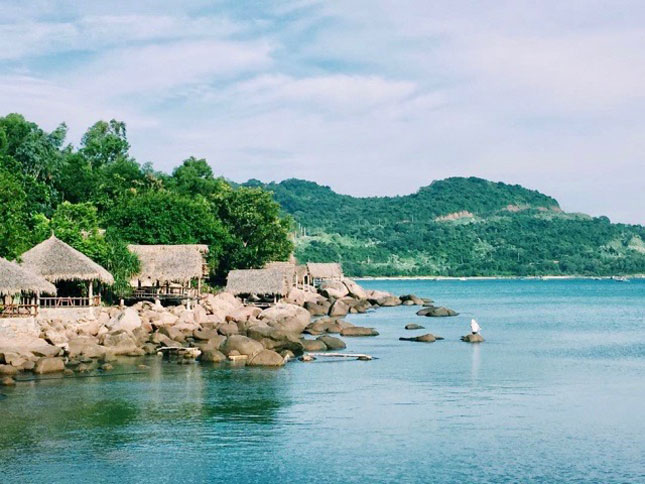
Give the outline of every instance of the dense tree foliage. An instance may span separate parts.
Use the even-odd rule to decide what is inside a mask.
[[[125,290],[129,279],[139,268],[138,259],[127,251],[127,243],[152,244],[208,244],[210,249],[210,259],[214,282],[221,281],[227,270],[236,267],[258,267],[271,260],[285,260],[294,247],[288,237],[290,219],[281,215],[279,206],[267,191],[233,186],[223,179],[214,177],[212,169],[205,160],[192,157],[186,160],[169,175],[154,171],[149,164],[140,165],[131,155],[125,124],[116,120],[96,122],[85,134],[78,149],[65,144],[67,129],[63,123],[49,134],[17,113],[0,118],[0,202],[4,220],[0,227],[0,257],[15,258],[53,233],[102,265],[115,276],[117,293]]]
[[[561,211],[556,200],[540,193],[517,186],[491,182],[476,178],[452,178],[435,182],[410,196],[359,198],[336,194],[330,189],[308,181],[291,180],[265,186],[253,179],[248,186],[262,186],[274,192],[285,212],[293,215],[299,226],[295,252],[299,259],[315,261],[342,261],[345,271],[354,275],[445,275],[449,276],[532,275],[603,275],[645,273],[645,227],[610,223],[606,217],[593,218],[582,214],[568,214]]]

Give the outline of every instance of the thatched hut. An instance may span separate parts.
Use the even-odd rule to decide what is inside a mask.
[[[279,268],[267,268],[261,269],[232,270],[228,273],[226,291],[238,296],[247,297],[251,296],[255,298],[262,299],[270,298],[275,302],[280,298],[286,296],[292,286],[289,280],[285,275],[285,271]]]
[[[41,293],[55,295],[56,293],[56,287],[45,279],[21,267],[16,263],[0,258],[0,317],[7,317],[29,315],[37,315],[40,301],[39,298]]]
[[[131,285],[135,288],[134,295],[137,299],[157,298],[162,299],[196,296],[201,290],[202,279],[208,275],[208,267],[206,261],[208,245],[191,244],[182,245],[129,245],[128,249],[139,257],[141,268],[140,273],[131,280]]]
[[[307,269],[311,282],[317,287],[322,281],[337,280],[343,280],[343,272],[340,263],[313,263],[309,262],[307,265]]]
[[[54,297],[47,297],[41,298],[41,306],[46,307],[83,306],[98,306],[101,302],[100,291],[94,296],[94,282],[109,285],[114,283],[113,276],[105,269],[85,255],[52,235],[51,237],[23,254],[20,258],[22,267],[42,277],[56,286],[58,295]],[[87,290],[85,295],[78,286],[79,282],[86,283]]]
[[[265,269],[274,269],[283,271],[284,275],[290,286],[305,290],[313,290],[310,280],[309,274],[306,265],[298,265],[294,262],[290,261],[273,261],[275,262],[270,262],[265,265]]]

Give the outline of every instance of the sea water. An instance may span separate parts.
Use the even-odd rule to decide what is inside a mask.
[[[416,307],[383,308],[367,314],[347,317],[354,324],[375,327],[381,335],[368,338],[346,338],[348,351],[370,353],[376,360],[294,362],[279,370],[195,365],[180,366],[149,359],[150,370],[142,374],[128,374],[127,367],[117,368],[113,376],[97,378],[49,379],[0,390],[6,396],[0,400],[0,481],[4,483],[43,482],[305,482],[645,482],[645,281],[535,280],[442,281],[402,280],[394,281],[361,281],[365,287],[428,297],[461,313],[454,318],[423,318],[415,315]],[[486,342],[475,346],[461,341],[473,316],[478,319]],[[446,339],[432,343],[403,342],[397,338],[430,332]],[[426,330],[408,331],[403,327],[411,321],[425,326]]]

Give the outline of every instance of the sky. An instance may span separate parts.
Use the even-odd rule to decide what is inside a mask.
[[[645,4],[640,0],[477,0],[375,0],[123,1],[0,1],[0,115],[16,111],[50,131],[63,121],[69,126],[69,141],[77,145],[84,131],[98,119],[125,120],[134,158],[167,172],[190,156],[207,158],[215,173],[236,181],[306,178],[356,196],[409,194],[434,180],[452,176],[475,176],[522,185],[554,196],[567,211],[609,216],[613,221],[645,224]]]

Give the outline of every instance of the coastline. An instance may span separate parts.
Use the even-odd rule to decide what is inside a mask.
[[[462,277],[452,276],[371,276],[353,277],[352,279],[358,281],[381,280],[414,280],[449,281],[494,280],[604,280],[645,279],[645,274],[633,274],[631,275],[597,276],[577,275],[555,275],[533,276],[466,276]]]

